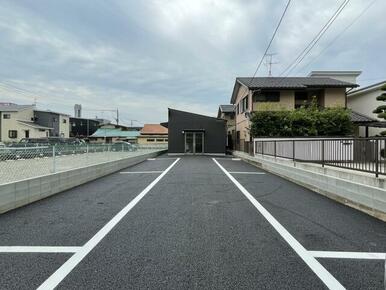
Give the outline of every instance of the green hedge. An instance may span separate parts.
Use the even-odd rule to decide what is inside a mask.
[[[350,115],[350,110],[342,108],[338,108],[318,109],[315,105],[308,108],[301,108],[290,111],[262,111],[254,112],[251,120],[252,122],[250,130],[253,137],[290,137],[319,136],[345,136],[353,134],[353,126]]]

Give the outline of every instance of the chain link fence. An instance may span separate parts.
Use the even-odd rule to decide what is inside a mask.
[[[10,147],[0,148],[0,184],[18,181],[23,179],[35,177],[78,168],[140,155],[162,150],[167,150],[167,145],[154,145],[150,146],[144,145],[133,145],[126,143],[117,143],[115,144],[102,144],[70,145],[41,146],[31,147]]]

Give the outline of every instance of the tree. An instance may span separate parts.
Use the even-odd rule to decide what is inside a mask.
[[[380,105],[372,112],[378,115],[377,116],[377,117],[386,120],[386,105]],[[385,84],[381,87],[381,91],[384,91],[380,95],[376,97],[376,100],[379,101],[386,102],[386,84]],[[380,134],[383,136],[386,136],[386,131],[382,131]]]

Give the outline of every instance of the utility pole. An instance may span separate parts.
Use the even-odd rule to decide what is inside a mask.
[[[272,65],[274,64],[278,64],[278,62],[273,62],[272,59],[273,61],[273,56],[277,54],[278,53],[268,53],[264,56],[266,57],[266,60],[265,64],[268,68],[268,76],[271,77],[272,77]]]
[[[117,107],[116,112],[116,122],[118,126],[119,123],[119,111]]]

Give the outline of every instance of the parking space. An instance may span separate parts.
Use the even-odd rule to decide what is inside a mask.
[[[275,289],[292,288],[299,289],[350,288],[383,289],[385,261],[380,258],[386,251],[386,227],[384,223],[248,164],[238,159],[197,156],[186,156],[179,158],[160,156],[49,198],[0,216],[0,268],[2,275],[0,288],[28,289],[32,288],[49,289],[110,289],[120,288],[153,289]],[[324,255],[337,255],[344,251],[340,258],[320,258]],[[368,252],[374,253],[372,257],[357,257]],[[347,252],[354,256],[347,260]]]
[[[385,270],[386,236],[386,227],[385,223],[372,217],[327,198],[277,176],[264,171],[244,162],[235,162],[230,159],[221,159],[217,161],[229,172],[257,172],[266,174],[232,174],[242,186],[290,232],[308,251],[319,251],[321,256],[336,256],[332,258],[316,258],[323,266],[349,289],[380,289],[384,288]],[[369,253],[375,253],[374,257],[370,256],[360,256]],[[353,252],[349,260],[347,252]],[[380,252],[384,255],[376,255]]]

